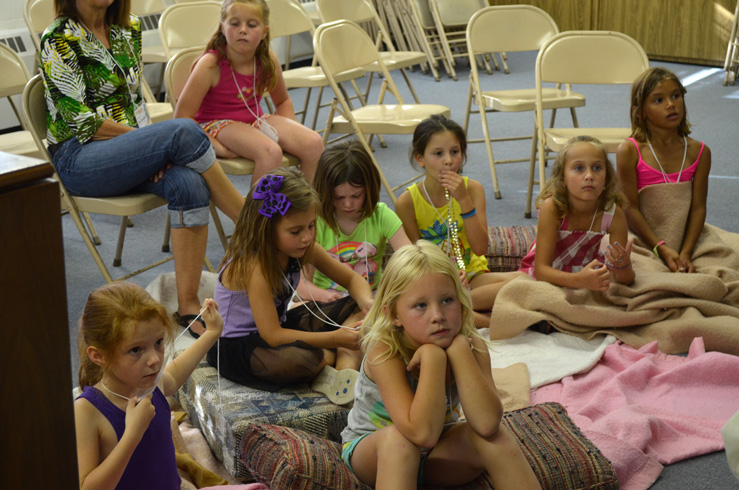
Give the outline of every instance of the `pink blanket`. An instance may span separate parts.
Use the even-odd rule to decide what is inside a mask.
[[[619,342],[607,347],[601,361],[589,372],[568,377],[558,382],[544,386],[532,393],[531,404],[553,401],[563,404],[572,419],[614,465],[622,490],[646,489],[656,480],[662,470],[662,465],[723,449],[721,428],[739,407],[739,357],[717,352],[706,352],[702,337],[694,338],[687,357],[665,355],[659,351],[655,341],[637,350]]]

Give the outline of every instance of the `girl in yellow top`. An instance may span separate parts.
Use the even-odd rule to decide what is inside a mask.
[[[455,263],[463,276],[463,283],[470,288],[476,327],[488,327],[492,307],[498,291],[504,284],[518,276],[519,272],[503,273],[493,273],[488,270],[485,254],[488,246],[485,193],[481,183],[459,175],[466,156],[466,137],[462,128],[455,122],[441,115],[435,115],[419,123],[414,133],[411,152],[411,164],[426,169],[425,177],[421,182],[413,185],[400,196],[396,204],[396,211],[410,240],[414,242],[419,239],[429,240],[443,249]]]

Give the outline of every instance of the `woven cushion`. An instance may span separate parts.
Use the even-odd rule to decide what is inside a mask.
[[[523,258],[528,252],[532,243],[535,239],[536,235],[536,225],[527,225],[525,226],[515,226],[489,227],[489,235],[488,250],[486,254],[488,261],[488,267],[491,272],[504,272],[517,270]]]
[[[219,399],[217,371],[202,361],[178,393],[180,403],[195,426],[201,430],[214,454],[224,465],[227,471],[238,480],[249,481],[251,477],[243,465],[242,438],[250,423],[274,424],[300,429],[324,438],[340,440],[340,433],[346,424],[349,409],[333,404],[323,395],[310,389],[307,385],[303,388],[287,389],[272,393],[246,387],[221,378]]]
[[[580,431],[568,416],[564,407],[555,403],[546,403],[504,414],[503,423],[519,441],[525,454],[541,483],[543,489],[618,489],[618,482],[612,465]],[[249,424],[243,437],[244,464],[256,480],[277,489],[323,489],[342,490],[367,489],[342,462],[340,455],[340,445],[298,430],[271,425]],[[459,488],[465,490],[475,490],[494,489],[485,474],[476,480]]]

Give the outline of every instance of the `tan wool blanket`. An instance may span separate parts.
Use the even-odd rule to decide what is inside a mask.
[[[607,292],[562,288],[543,281],[536,281],[527,276],[513,281],[501,289],[497,296],[491,319],[490,338],[494,340],[513,337],[535,323],[545,319],[559,331],[589,339],[599,333],[608,333],[636,348],[656,340],[662,353],[673,354],[687,352],[693,337],[703,337],[706,349],[739,355],[739,235],[706,224],[691,257],[697,273],[689,274],[671,272],[642,241],[635,237],[631,257],[637,279],[629,286],[612,283]],[[689,212],[692,182],[647,186],[640,191],[640,208],[651,227],[670,247],[679,250]]]

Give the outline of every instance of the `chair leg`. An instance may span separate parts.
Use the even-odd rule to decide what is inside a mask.
[[[114,282],[110,273],[104,263],[93,241],[85,228],[82,218],[80,216],[78,211],[69,203],[68,205],[69,213],[73,220],[81,236],[100,271],[107,283],[111,283]]]
[[[162,247],[161,250],[165,253],[170,253],[170,247],[171,225],[171,218],[168,212],[166,215],[165,229]]]
[[[100,245],[101,241],[99,237],[88,213],[84,211],[82,214],[84,218],[86,224],[89,231],[89,235],[95,245]]]
[[[527,197],[525,214],[525,218],[529,219],[532,215],[531,212],[535,167],[537,147],[538,143],[538,136],[536,124],[534,124],[534,129],[532,138],[530,162],[529,175],[527,189]]]
[[[225,252],[228,246],[228,238],[225,234],[221,221],[216,208],[212,201],[211,201],[210,205],[210,209],[213,220],[215,226]]]
[[[484,107],[480,106],[479,112],[482,126],[484,142],[487,152],[492,179],[495,199],[501,199],[502,196],[500,191],[492,148],[486,116],[486,112]]]
[[[322,106],[321,105],[322,96],[324,89],[324,87],[320,87],[319,90],[316,105],[312,123],[311,127],[314,131],[316,128],[317,120],[319,111]]]
[[[125,238],[126,229],[129,221],[128,216],[123,216],[121,219],[121,224],[120,224],[118,240],[116,250],[116,254],[113,263],[113,267],[119,267],[122,262],[122,251]]]
[[[573,123],[573,127],[579,127],[579,126],[575,109],[576,108],[572,107],[570,109],[572,121]]]
[[[416,103],[417,104],[421,104],[420,100],[417,95],[411,82],[407,74],[404,69],[400,69],[401,74],[402,74],[411,93]]]

